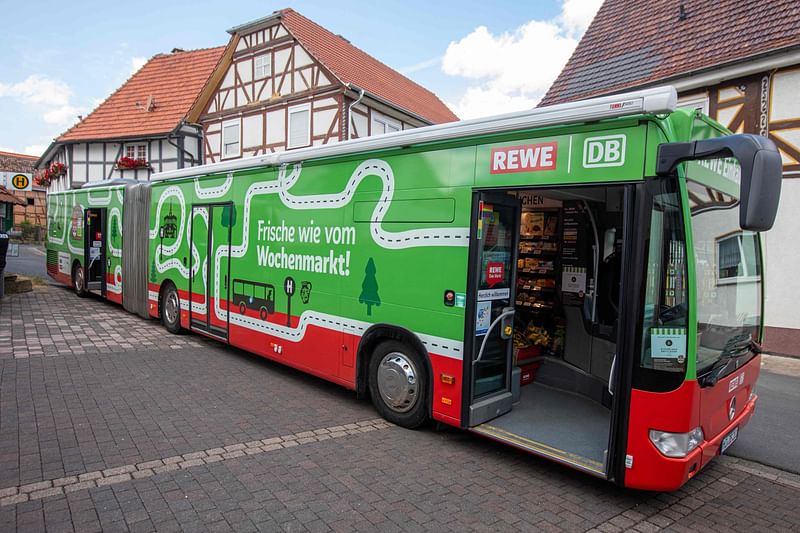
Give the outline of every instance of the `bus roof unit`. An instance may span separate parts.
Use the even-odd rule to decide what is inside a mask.
[[[373,137],[365,137],[337,143],[245,158],[152,174],[151,181],[189,177],[229,172],[247,168],[273,166],[316,158],[330,157],[452,139],[548,126],[579,123],[634,115],[671,113],[677,106],[677,92],[672,86],[666,86],[621,94],[556,105],[500,115],[411,129]]]

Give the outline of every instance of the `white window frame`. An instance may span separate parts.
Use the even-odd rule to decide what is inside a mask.
[[[396,129],[394,131],[402,131],[401,123],[398,121],[380,113],[373,111],[371,115],[370,136],[378,135],[392,132],[388,131],[389,126]],[[376,123],[381,125],[383,131],[379,132],[375,132],[375,127],[374,126]]]
[[[698,110],[707,115],[709,111],[709,98],[707,94],[696,95],[678,98],[677,107],[680,108],[686,108],[694,110]]]
[[[140,159],[147,160],[147,144],[128,144],[125,148],[125,156],[135,160]],[[143,150],[144,154],[144,157],[140,158],[139,155],[140,150]]]
[[[253,60],[254,62],[253,79],[258,80],[267,78],[271,77],[272,73],[272,68],[271,53],[268,53],[255,56]],[[259,68],[258,61],[262,60],[264,64],[261,65],[262,74],[259,74]]]
[[[752,234],[746,233],[742,231],[738,231],[715,239],[716,257],[716,269],[717,285],[723,285],[740,283],[745,282],[755,282],[761,280],[758,274],[748,272],[748,266],[746,262],[741,259],[745,257],[745,251],[743,245],[743,238],[752,238]],[[744,271],[743,275],[724,277],[720,277],[720,270],[722,257],[721,250],[721,243],[735,239],[738,247],[740,260]]]
[[[310,103],[307,103],[294,106],[288,108],[287,113],[286,136],[287,149],[306,147],[311,145],[311,114],[312,112]],[[306,139],[304,144],[296,145],[292,145],[291,142],[292,137],[291,133],[292,115],[306,110],[308,113],[307,134]]]
[[[227,120],[222,122],[220,133],[220,155],[221,159],[226,159],[240,157],[242,149],[242,135],[241,118]],[[237,127],[238,137],[236,142],[238,146],[237,152],[228,154],[226,152],[226,136],[225,132],[227,126],[236,125]]]

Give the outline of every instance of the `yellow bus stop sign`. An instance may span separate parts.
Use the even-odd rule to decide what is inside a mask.
[[[16,174],[11,178],[10,182],[13,188],[20,191],[28,190],[30,185],[30,178],[24,174]]]

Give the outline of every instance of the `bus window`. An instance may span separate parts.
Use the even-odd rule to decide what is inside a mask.
[[[665,180],[650,184],[660,190],[655,191],[651,213],[646,266],[646,281],[642,335],[640,356],[634,378],[634,386],[639,389],[655,391],[667,391],[675,389],[683,382],[687,361],[687,281],[685,232],[679,194],[674,183]]]
[[[739,226],[739,202],[733,197],[723,192],[692,181],[688,181],[697,283],[697,377],[708,372],[716,363],[739,359],[739,365],[730,365],[731,372],[754,355],[753,344],[759,340],[762,308],[761,257],[759,236],[755,233],[741,230]]]

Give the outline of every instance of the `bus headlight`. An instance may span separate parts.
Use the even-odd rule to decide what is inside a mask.
[[[704,438],[704,434],[701,427],[697,427],[687,433],[674,433],[655,430],[649,430],[649,437],[651,441],[662,454],[668,457],[684,457],[700,445]]]

